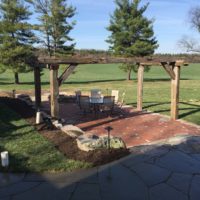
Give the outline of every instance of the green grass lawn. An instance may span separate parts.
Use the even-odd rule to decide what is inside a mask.
[[[42,136],[31,126],[16,113],[11,110],[5,105],[0,103],[0,152],[6,149],[9,153],[10,161],[10,170],[17,172],[22,172],[26,171],[39,172],[47,171],[51,172],[60,171],[69,171],[80,168],[85,168],[91,166],[87,163],[85,163],[68,159],[63,155],[49,142]],[[0,165],[0,171],[3,170]]]
[[[136,101],[137,91],[136,73],[132,75],[132,81],[125,81],[126,74],[121,71],[116,64],[103,65],[101,64],[97,64],[95,65],[83,65],[78,67],[75,74],[71,75],[68,81],[62,85],[61,90],[68,92],[74,91],[80,89],[84,91],[88,91],[92,88],[98,88],[102,89],[104,93],[110,92],[113,89],[117,89],[126,92],[126,103],[129,104],[135,105]],[[197,124],[200,124],[200,64],[192,64],[189,66],[183,67],[181,73],[180,96],[180,118],[184,119]],[[159,67],[152,67],[149,73],[145,73],[144,94],[144,108],[153,111],[169,115],[170,103],[170,80],[168,75],[163,68]],[[33,82],[33,73],[21,74],[20,77],[22,84],[15,86],[17,85],[12,84],[13,80],[13,74],[7,71],[6,73],[0,75],[0,90],[8,91],[12,91],[12,89],[20,90],[33,90],[34,87]],[[44,70],[42,78],[42,88],[48,91],[49,87],[49,75],[48,70]],[[61,68],[60,72],[63,70]]]

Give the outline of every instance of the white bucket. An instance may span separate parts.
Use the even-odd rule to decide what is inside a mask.
[[[42,113],[38,111],[36,114],[36,124],[40,124],[42,121]]]
[[[9,160],[8,151],[3,151],[5,152],[1,152],[1,163],[3,167],[7,167],[9,164]]]

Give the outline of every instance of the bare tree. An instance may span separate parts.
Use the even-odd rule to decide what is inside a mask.
[[[178,42],[178,46],[182,49],[183,49],[187,52],[200,53],[200,45],[197,40],[197,39],[192,38],[188,36],[183,36]]]
[[[189,13],[189,16],[190,22],[193,28],[195,28],[199,33],[200,31],[200,6],[194,8],[192,8]]]
[[[200,44],[197,39],[192,38],[189,36],[183,36],[178,42],[178,46],[179,46],[183,49],[187,51],[187,52],[200,53]],[[191,25],[191,27],[198,31],[200,34],[200,6],[199,6],[192,8],[189,12],[189,22]]]

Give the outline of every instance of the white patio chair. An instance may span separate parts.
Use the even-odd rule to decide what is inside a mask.
[[[119,97],[119,90],[112,90],[111,92],[111,96],[114,96],[115,98],[115,103],[118,103]]]
[[[89,112],[91,112],[91,107],[90,103],[89,96],[79,96],[79,104],[80,108],[84,113],[85,114]]]
[[[101,90],[97,89],[92,89],[91,92],[91,98],[101,98],[102,92],[101,94]]]
[[[121,96],[120,101],[117,102],[117,104],[115,104],[114,109],[115,112],[121,114],[119,115],[123,114],[121,115],[125,114],[125,112],[123,108],[122,108],[125,102],[124,103],[125,93],[124,91]]]
[[[124,104],[125,92],[123,92],[121,98],[120,102],[118,102],[119,107],[120,107],[121,109]]]
[[[104,96],[103,99],[103,103],[101,107],[101,109],[103,112],[107,112],[109,116],[109,113],[111,115],[113,111],[114,107],[114,98],[116,97],[112,96]]]

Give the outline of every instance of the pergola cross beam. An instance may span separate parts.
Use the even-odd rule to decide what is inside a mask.
[[[69,77],[71,73],[73,73],[76,68],[78,65],[79,64],[69,64],[71,65],[67,66],[63,73],[62,73],[58,79],[58,83],[60,87],[62,83]]]
[[[175,65],[175,63],[171,63],[169,64],[165,62],[163,62],[161,63],[166,72],[168,73],[171,78],[171,79],[175,80],[175,74],[173,70],[173,69]]]

